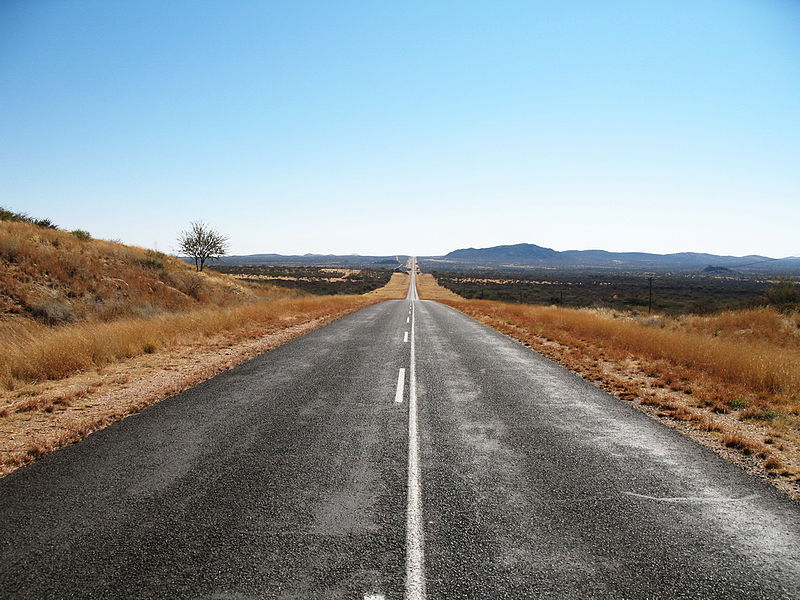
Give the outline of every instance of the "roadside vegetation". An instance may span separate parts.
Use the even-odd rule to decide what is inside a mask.
[[[366,296],[372,298],[380,300],[395,299],[404,299],[408,292],[410,277],[407,273],[401,272],[393,272],[388,282],[382,287],[373,290],[367,293]]]
[[[434,276],[440,285],[467,299],[478,299],[527,304],[554,305],[575,308],[608,308],[620,311],[646,311],[650,308],[657,313],[674,315],[689,314],[710,314],[724,310],[751,308],[770,303],[800,306],[800,299],[796,286],[789,279],[784,286],[776,288],[776,280],[761,276],[737,274],[727,271],[720,273],[709,272],[664,274],[627,273],[610,270],[581,271],[574,269],[527,269],[523,270],[499,269],[474,269],[467,272],[433,272]],[[652,296],[650,285],[652,277]]]
[[[343,277],[351,287],[338,295],[313,295],[302,289],[289,289],[261,281],[254,283],[208,269],[203,270],[160,252],[94,239],[85,230],[63,231],[51,222],[0,208],[0,364],[0,476],[62,445],[81,439],[93,431],[321,325],[383,299],[404,296],[406,290],[392,289],[380,294],[380,282],[387,283],[392,273],[381,271],[369,281],[370,296],[353,294],[365,276]]]
[[[303,315],[313,318],[329,313],[338,313],[348,308],[361,308],[369,303],[362,297],[300,297],[278,298],[226,307],[203,308],[173,313],[163,313],[149,317],[135,317],[106,322],[91,321],[56,327],[52,327],[34,322],[15,321],[0,323],[0,337],[5,351],[0,359],[0,387],[10,391],[24,384],[37,381],[59,379],[83,370],[100,367],[128,358],[144,354],[152,354],[179,344],[194,342],[221,332],[238,329],[246,330],[248,325],[272,325],[289,324]]]
[[[264,284],[321,295],[364,294],[383,287],[387,285],[392,275],[392,271],[387,269],[359,269],[305,266],[297,267],[257,265],[217,265],[209,268],[214,271],[232,276],[242,281],[254,284]]]
[[[643,314],[639,311],[588,308],[580,309],[455,298],[431,277],[418,277],[420,297],[439,300],[515,338],[660,419],[681,430],[772,481],[795,497],[800,497],[800,314],[784,303],[781,310],[775,306],[763,306],[704,315]],[[780,281],[769,293],[780,286],[782,299],[793,289]]]

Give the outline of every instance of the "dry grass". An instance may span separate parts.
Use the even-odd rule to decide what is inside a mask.
[[[339,311],[346,307],[364,307],[375,300],[359,296],[299,297],[267,300],[225,308],[206,308],[176,313],[165,313],[147,318],[127,318],[109,322],[89,322],[50,327],[29,320],[17,319],[0,324],[0,337],[4,350],[0,358],[0,388],[13,389],[26,382],[49,379],[58,379],[84,369],[102,366],[130,357],[148,353],[225,331],[249,326],[285,322],[304,316]]]
[[[734,311],[703,317],[670,318],[658,315],[648,316],[604,310],[572,309],[447,298],[448,293],[429,276],[419,290],[422,298],[441,299],[447,304],[519,340],[678,430],[682,431],[758,475],[769,479],[787,493],[800,499],[800,345],[797,315],[786,315],[771,309]]]
[[[800,313],[785,314],[769,307],[722,312],[717,314],[701,316],[688,316],[670,321],[666,319],[666,326],[681,331],[692,332],[739,342],[766,342],[771,345],[784,347],[791,350],[800,347]]]
[[[423,299],[443,301],[464,301],[464,299],[445,287],[439,285],[431,274],[425,273],[421,273],[416,276],[418,295]]]
[[[800,348],[771,343],[763,336],[752,336],[744,340],[726,336],[715,336],[683,329],[653,327],[634,319],[609,317],[597,311],[502,303],[489,301],[465,301],[461,298],[456,307],[486,315],[493,318],[513,321],[551,339],[560,340],[600,342],[609,349],[657,360],[664,359],[676,364],[706,372],[728,382],[744,384],[754,391],[793,394],[800,393]]]
[[[382,287],[367,293],[365,296],[375,299],[381,300],[394,299],[402,299],[406,297],[408,290],[410,275],[403,273],[393,273],[388,283]]]

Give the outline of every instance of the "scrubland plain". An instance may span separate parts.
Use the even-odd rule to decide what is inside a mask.
[[[390,280],[393,271],[386,269],[364,268],[359,269],[306,266],[233,265],[211,266],[214,271],[230,275],[242,281],[253,283],[262,283],[324,295],[351,294],[363,294],[384,287]]]
[[[670,317],[600,309],[576,309],[463,299],[438,285],[432,276],[418,277],[419,296],[443,302],[511,336],[573,370],[657,418],[686,433],[757,474],[763,476],[794,497],[800,497],[800,316],[796,313],[783,313],[768,307],[723,312],[705,316]]]

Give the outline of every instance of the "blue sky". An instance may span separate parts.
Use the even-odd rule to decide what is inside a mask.
[[[459,247],[529,242],[564,250],[594,248],[661,252],[702,251],[726,254],[800,255],[800,3],[792,0],[504,2],[212,2],[4,0],[0,10],[0,205],[51,219],[66,228],[83,228],[100,237],[171,251],[178,232],[192,220],[204,220],[230,236],[234,253],[284,253],[439,254]]]

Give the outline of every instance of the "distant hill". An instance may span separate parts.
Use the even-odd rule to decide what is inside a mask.
[[[559,253],[552,249],[543,247],[533,244],[523,244],[507,245],[478,249],[472,248],[455,250],[449,253],[444,257],[448,259],[472,261],[484,261],[488,260],[505,262],[510,261],[551,260],[556,258]]]
[[[484,265],[509,267],[526,266],[577,268],[610,268],[626,270],[662,271],[677,270],[690,271],[703,270],[707,272],[740,270],[770,272],[800,272],[800,258],[775,259],[759,255],[737,256],[723,256],[711,254],[686,252],[669,254],[661,254],[637,252],[611,252],[603,250],[574,250],[560,251],[528,243],[481,248],[469,248],[455,250],[441,257],[427,257],[427,262],[438,263],[441,269],[446,264],[470,266]]]

